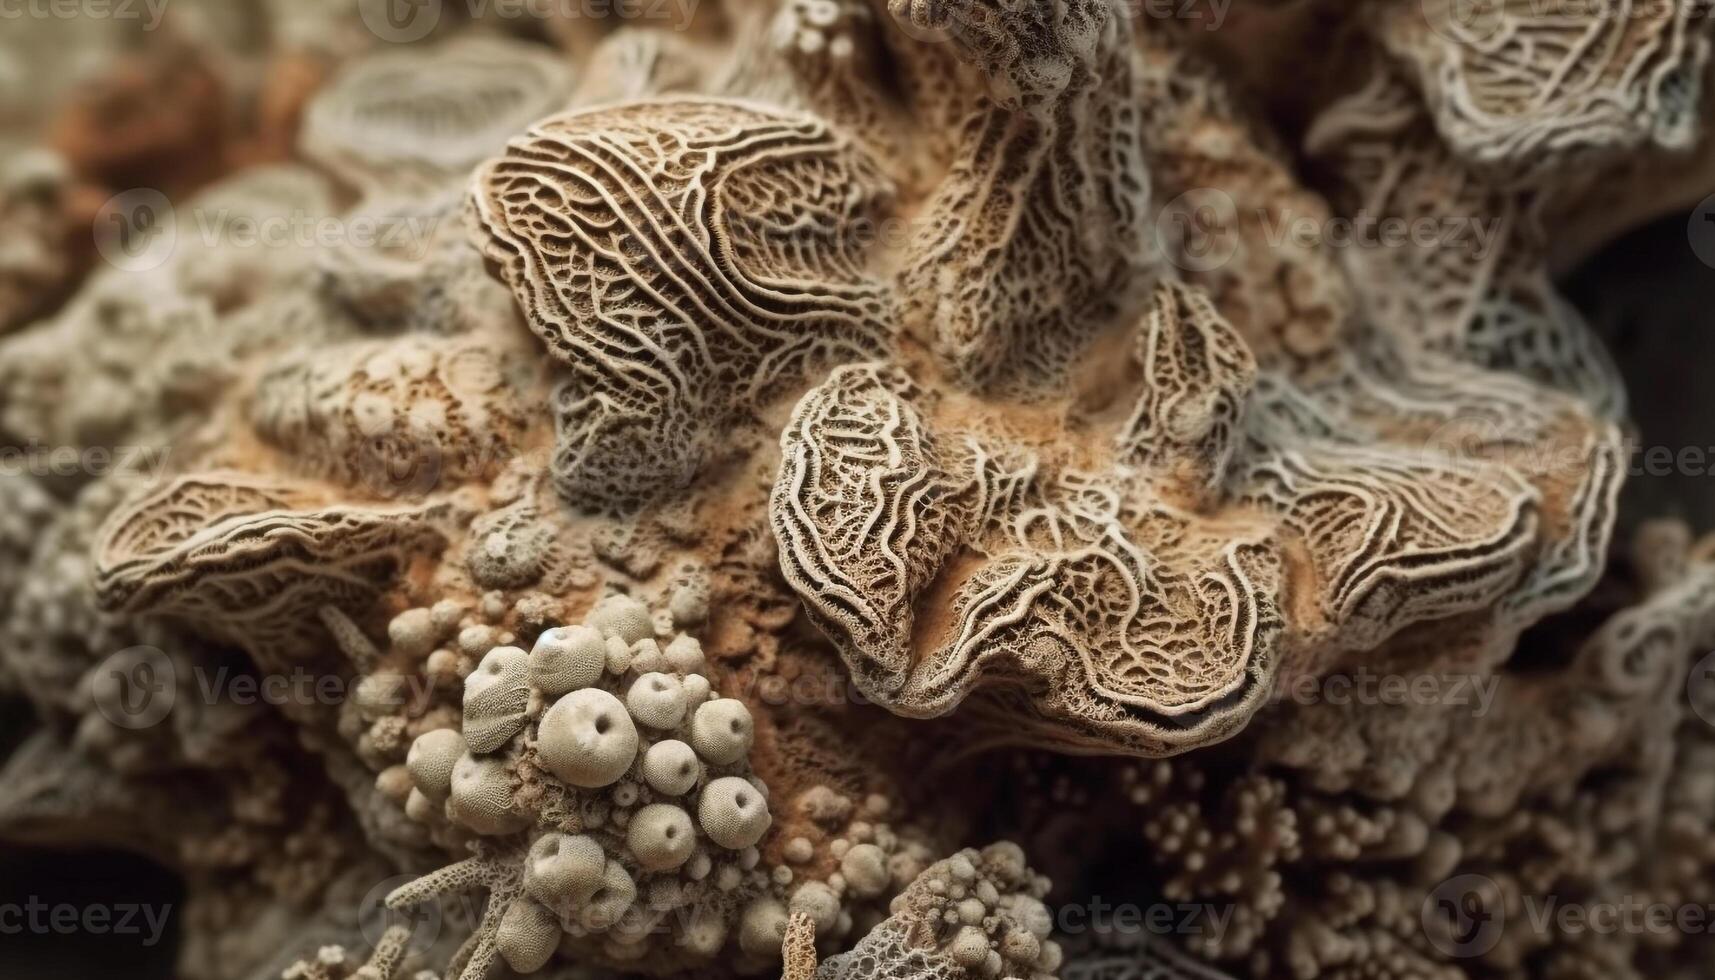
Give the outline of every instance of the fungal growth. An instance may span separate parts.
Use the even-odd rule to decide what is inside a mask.
[[[889,183],[853,143],[819,119],[726,100],[677,99],[579,112],[545,121],[478,172],[471,205],[489,258],[498,263],[551,357],[567,369],[552,395],[557,440],[552,466],[556,487],[573,506],[596,508],[632,506],[684,488],[715,453],[722,433],[776,391],[819,366],[880,355],[894,326],[890,295],[868,272],[862,236],[892,192]]]
[[[921,221],[908,247],[901,287],[933,347],[961,382],[979,387],[1002,383],[1028,387],[1061,371],[1102,319],[1127,310],[1128,296],[1150,272],[1155,244],[1149,232],[1150,189],[1143,159],[1137,64],[1123,5],[1110,0],[1079,0],[1050,6],[993,4],[978,0],[893,0],[888,9],[914,37],[945,42],[982,80],[973,111],[958,123],[952,165],[921,213]]]
[[[1430,0],[1419,10],[1402,3],[1378,6],[1373,27],[1382,45],[1414,76],[1446,146],[1471,164],[1525,177],[1585,164],[1599,157],[1650,145],[1686,149],[1694,139],[1710,40],[1699,20],[1709,13],[1702,2],[1634,6],[1598,11],[1562,1],[1529,8],[1500,3],[1473,13],[1451,0]]]
[[[979,850],[969,848],[931,866],[895,900],[891,915],[850,952],[829,959],[817,969],[817,980],[860,980],[904,976],[947,978],[1014,976],[1050,980],[1062,964],[1062,949],[1051,937],[1052,917],[1042,900],[1050,884],[1030,871],[1018,846],[1005,841]]]
[[[1711,441],[1697,312],[1713,264],[1709,3],[1389,1],[1164,5],[1104,0],[737,0],[650,4],[173,0],[149,25],[75,4],[0,27],[0,868],[29,847],[66,873],[0,876],[0,907],[115,873],[124,850],[174,878],[168,941],[119,953],[133,973],[201,980],[1693,980],[1710,972],[1701,930],[1573,928],[1543,909],[1715,909],[1715,513],[1699,480]],[[62,980],[86,980],[85,937],[29,936]]]
[[[785,862],[762,853],[780,804],[750,766],[756,724],[744,701],[718,695],[709,682],[704,651],[693,634],[662,635],[648,607],[620,594],[597,602],[581,624],[545,628],[527,651],[515,646],[491,647],[464,681],[461,729],[429,729],[412,741],[405,763],[411,786],[404,812],[435,831],[470,836],[475,854],[399,888],[387,898],[390,906],[407,906],[475,889],[488,892],[484,922],[454,961],[452,976],[480,979],[498,957],[519,974],[542,970],[559,950],[650,972],[722,962],[778,961],[789,909],[806,913],[829,934],[857,908],[891,893],[891,875],[867,855],[885,856],[871,843],[846,849],[853,873],[798,881]]]
[[[362,59],[333,79],[305,113],[300,139],[303,153],[368,193],[395,193],[417,182],[425,194],[462,180],[470,170],[534,120],[556,110],[570,92],[573,73],[562,61],[536,47],[487,38],[469,38],[445,45],[431,56],[410,50],[386,51]]]
[[[418,551],[432,550],[443,543],[428,509],[410,506],[370,508],[345,506],[318,500],[314,489],[255,480],[236,473],[215,472],[176,480],[115,514],[105,529],[97,559],[96,600],[109,611],[187,616],[228,639],[289,656],[316,635],[316,609],[373,599]]]
[[[1105,442],[1076,449],[1016,437],[1017,429],[959,398],[918,395],[903,374],[866,367],[842,368],[800,402],[782,438],[782,468],[771,506],[784,572],[817,623],[839,644],[865,694],[907,715],[943,715],[979,685],[1002,688],[1033,734],[1080,748],[1156,754],[1215,741],[1235,731],[1266,699],[1278,661],[1289,651],[1365,649],[1417,622],[1508,605],[1541,546],[1590,567],[1587,540],[1555,541],[1586,529],[1544,527],[1538,513],[1545,492],[1514,467],[1415,446],[1407,433],[1434,434],[1443,412],[1390,408],[1376,420],[1400,434],[1360,447],[1279,428],[1281,412],[1317,409],[1318,396],[1277,377],[1268,391],[1253,389],[1255,370],[1240,338],[1204,298],[1182,285],[1164,285],[1140,329],[1138,402]],[[1444,397],[1468,399],[1472,415],[1494,411],[1473,374],[1440,388]],[[1309,586],[1312,602],[1282,610],[1275,598],[1286,580]],[[1611,513],[1612,477],[1585,506],[1599,523]],[[1377,395],[1404,401],[1377,376]]]

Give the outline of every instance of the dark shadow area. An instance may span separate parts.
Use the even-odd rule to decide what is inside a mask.
[[[1715,379],[1710,376],[1715,357],[1715,269],[1703,263],[1691,247],[1687,232],[1689,213],[1665,218],[1637,230],[1612,243],[1562,282],[1563,292],[1584,314],[1612,352],[1625,380],[1640,450],[1628,461],[1629,474],[1623,498],[1621,535],[1640,518],[1680,517],[1700,531],[1715,529]]]
[[[173,977],[184,890],[174,875],[145,859],[119,852],[69,852],[0,850],[0,975],[10,980],[73,980],[77,978],[124,977],[128,980],[169,980]]]

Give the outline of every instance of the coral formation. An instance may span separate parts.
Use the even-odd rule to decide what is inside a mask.
[[[189,980],[433,980],[783,977],[787,980],[1542,980],[1704,976],[1709,959],[1695,930],[1578,931],[1530,914],[1541,907],[1708,909],[1715,896],[1715,537],[1622,497],[1637,432],[1617,362],[1558,287],[1567,258],[1715,187],[1685,149],[1707,145],[1710,10],[1704,0],[1660,5],[1238,2],[1207,27],[1118,0],[747,0],[575,12],[566,5],[186,0],[137,33],[68,21],[52,60],[34,24],[0,35],[0,760],[0,843],[138,851],[184,882],[174,974]],[[1166,929],[1126,927],[1102,908],[1190,910]]]

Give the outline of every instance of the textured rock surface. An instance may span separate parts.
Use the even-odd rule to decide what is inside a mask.
[[[184,880],[176,974],[186,980],[352,980],[759,976],[803,980],[1579,980],[1702,976],[1706,937],[1684,929],[1601,934],[1534,922],[1542,904],[1706,910],[1715,900],[1715,541],[1620,497],[1638,462],[1632,392],[1551,273],[1630,223],[1715,190],[1681,151],[1707,145],[1708,5],[1375,3],[1238,3],[1211,25],[1112,0],[736,0],[597,19],[567,5],[398,4],[184,1],[155,31],[66,26],[63,63],[42,56],[34,26],[0,40],[0,698],[19,735],[0,745],[0,842],[137,851]],[[1166,929],[1126,927],[1102,908],[1179,912]]]

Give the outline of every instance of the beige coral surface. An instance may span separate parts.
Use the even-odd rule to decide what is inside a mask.
[[[0,843],[138,851],[183,879],[175,975],[190,980],[351,980],[781,976],[789,980],[1564,980],[1708,977],[1708,937],[1684,918],[1715,900],[1715,539],[1621,505],[1637,435],[1616,363],[1555,283],[1556,264],[1702,188],[1708,5],[1232,0],[1208,19],[1117,0],[730,0],[717,4],[475,4],[189,0],[149,27],[65,26],[50,42],[77,57],[42,58],[34,26],[0,40],[0,70],[39,79],[40,103],[0,94],[0,695],[23,735],[0,746]],[[1668,909],[1676,928],[1573,929],[1543,909]]]

